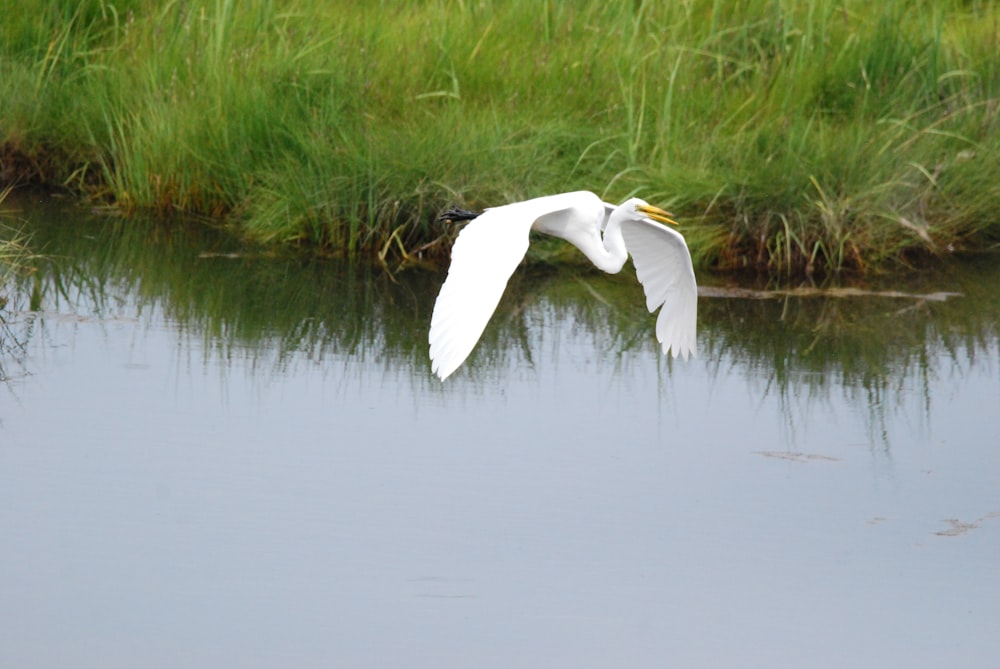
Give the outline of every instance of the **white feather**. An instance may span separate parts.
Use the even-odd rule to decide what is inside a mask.
[[[433,371],[443,380],[453,373],[466,359],[476,345],[501,298],[509,279],[526,253],[531,229],[563,238],[578,247],[598,268],[611,273],[619,272],[630,252],[633,256],[638,278],[645,290],[649,311],[663,307],[657,320],[656,333],[665,353],[670,350],[685,357],[695,352],[697,290],[689,253],[682,236],[650,220],[639,210],[640,206],[650,209],[642,200],[632,199],[616,207],[603,202],[593,193],[581,191],[543,197],[489,209],[469,223],[458,236],[452,250],[452,262],[434,307],[428,338]]]
[[[648,310],[652,313],[662,307],[656,322],[656,335],[664,354],[672,350],[674,357],[696,355],[697,286],[690,256],[685,240],[679,233],[649,219],[623,221],[622,232],[628,251],[632,257],[638,279],[644,290]]]

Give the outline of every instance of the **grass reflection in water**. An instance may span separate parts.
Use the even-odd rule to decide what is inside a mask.
[[[47,257],[33,275],[9,278],[14,294],[32,295],[10,303],[38,311],[82,313],[103,318],[161,313],[205,359],[240,360],[261,374],[293,374],[297,365],[324,365],[334,358],[382,368],[387,378],[407,378],[419,388],[438,388],[427,361],[426,327],[442,274],[416,269],[391,276],[379,268],[330,260],[280,256],[235,241],[223,232],[197,225],[136,224],[93,218],[68,225],[62,217],[80,214],[54,211],[31,219],[33,246]],[[724,286],[719,278],[705,277],[699,313],[699,360],[715,375],[738,374],[748,378],[752,393],[778,396],[792,421],[796,402],[821,402],[835,391],[867,413],[874,439],[905,390],[918,389],[929,406],[933,379],[967,373],[997,345],[997,268],[991,257],[956,269],[948,267],[901,284],[885,282],[843,289]],[[459,379],[466,390],[503,383],[512,363],[525,371],[542,362],[545,338],[583,332],[603,354],[590,362],[629,375],[634,351],[658,360],[661,373],[667,374],[675,363],[660,358],[639,288],[631,276],[609,277],[573,264],[554,271],[538,259],[516,273],[492,323]]]

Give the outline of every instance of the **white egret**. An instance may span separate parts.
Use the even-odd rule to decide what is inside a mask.
[[[527,251],[531,229],[561,238],[575,245],[600,269],[611,274],[621,270],[630,252],[651,313],[662,306],[656,325],[656,335],[665,354],[672,349],[674,357],[695,354],[696,340],[697,286],[687,245],[680,234],[658,223],[674,223],[669,213],[635,197],[618,206],[605,203],[595,193],[580,191],[542,197],[487,209],[480,215],[461,211],[457,218],[474,218],[460,233],[453,246],[450,269],[434,306],[429,334],[431,369],[443,380],[453,373],[470,355],[497,306],[508,281]]]

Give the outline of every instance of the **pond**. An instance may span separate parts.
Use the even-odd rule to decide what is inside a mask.
[[[845,290],[768,289],[700,275],[699,356],[686,362],[662,357],[632,271],[610,278],[579,267],[532,265],[518,272],[483,340],[466,365],[444,384],[431,374],[425,335],[442,272],[413,269],[395,273],[328,260],[271,256],[205,226],[115,220],[44,202],[6,202],[5,222],[32,233],[32,247],[51,258],[7,287],[0,341],[0,667],[882,667],[986,666],[1000,656],[1000,267],[994,258]]]

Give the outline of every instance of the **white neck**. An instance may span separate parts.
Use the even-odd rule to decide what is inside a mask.
[[[600,269],[609,273],[617,273],[621,271],[627,258],[627,251],[621,229],[621,215],[612,215],[603,232],[603,253],[595,254],[600,256],[589,259]]]

